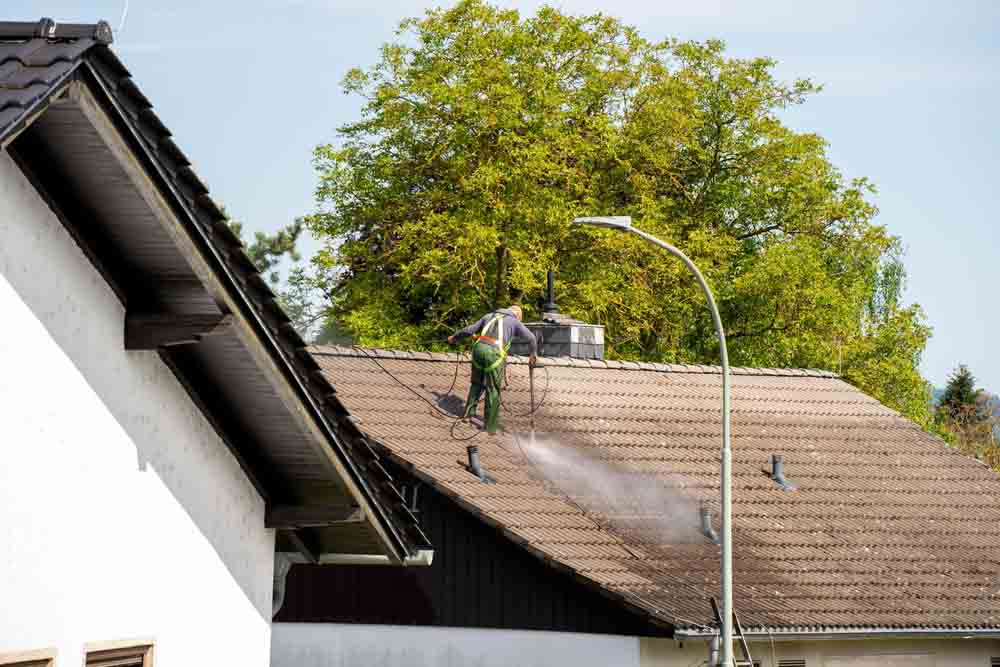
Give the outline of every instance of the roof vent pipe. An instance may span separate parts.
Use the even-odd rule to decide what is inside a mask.
[[[478,477],[482,478],[482,473],[478,449],[478,446],[474,445],[467,446],[468,464],[468,469]]]
[[[700,508],[700,514],[701,532],[715,544],[720,544],[720,539],[713,527],[710,509],[704,503]]]
[[[784,464],[783,455],[779,454],[771,454],[771,467],[770,478],[774,481],[785,491],[794,491],[798,488],[786,478],[784,474]]]
[[[469,445],[467,448],[468,462],[466,466],[467,470],[479,478],[482,482],[490,484],[495,483],[496,480],[485,473],[481,466],[478,445]]]

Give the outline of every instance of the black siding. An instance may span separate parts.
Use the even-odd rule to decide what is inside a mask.
[[[436,552],[432,567],[295,565],[287,577],[285,602],[275,622],[325,622],[541,630],[643,636],[670,636],[670,630],[650,623],[564,573],[550,567],[429,487],[421,486],[418,496],[418,517]]]

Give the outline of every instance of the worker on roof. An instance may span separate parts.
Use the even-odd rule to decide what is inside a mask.
[[[485,410],[485,427],[490,434],[496,434],[500,403],[501,380],[508,349],[513,338],[518,337],[528,340],[531,348],[529,362],[532,366],[536,363],[537,343],[534,334],[521,323],[523,312],[519,306],[514,305],[486,314],[473,324],[458,331],[447,339],[450,345],[470,336],[475,338],[471,359],[471,383],[463,417],[468,418],[475,412],[482,392],[486,389]]]

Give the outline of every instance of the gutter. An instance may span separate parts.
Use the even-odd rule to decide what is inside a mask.
[[[943,628],[939,629],[915,627],[903,628],[884,628],[860,626],[838,628],[756,628],[743,631],[748,641],[763,641],[848,640],[893,639],[1000,639],[1000,627],[988,628]],[[674,635],[677,641],[694,640],[710,640],[718,634],[716,632],[696,629],[676,629]]]
[[[318,555],[317,564],[322,565],[392,565],[397,564],[387,556],[379,554],[357,554],[323,553]],[[406,566],[419,566],[423,567],[432,566],[435,550],[419,550],[413,555],[408,555],[402,563]],[[291,564],[309,564],[308,560],[299,552],[280,552]]]

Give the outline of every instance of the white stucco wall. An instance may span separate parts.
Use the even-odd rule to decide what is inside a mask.
[[[502,667],[552,667],[564,665],[571,667],[639,667],[639,640],[635,638],[569,633],[421,627],[308,623],[277,623],[273,626],[272,649],[272,667]]]
[[[438,667],[648,667],[695,667],[706,664],[709,649],[704,641],[677,642],[673,640],[568,633],[320,623],[278,623],[273,625],[272,667]],[[777,667],[782,659],[806,659],[806,667],[990,667],[990,657],[1000,657],[1000,640],[960,639],[932,640],[912,639],[904,640],[803,641],[793,642],[752,642],[751,657],[763,667]]]
[[[264,528],[264,505],[234,459],[168,369],[154,352],[125,352],[123,345],[123,306],[5,152],[0,154],[0,574],[0,652],[57,647],[60,665],[81,665],[83,643],[132,638],[154,638],[157,667],[204,665],[268,665],[274,533]]]

